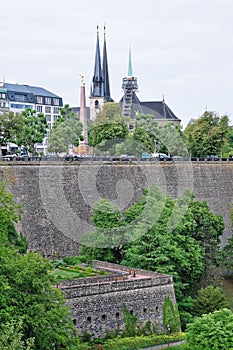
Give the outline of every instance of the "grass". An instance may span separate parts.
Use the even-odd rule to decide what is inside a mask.
[[[86,264],[85,265],[76,258],[78,257],[73,257],[71,258],[65,258],[60,260],[56,260],[52,261],[53,268],[50,274],[55,278],[57,282],[59,282],[67,280],[71,280],[75,278],[83,278],[87,277],[96,276],[106,275],[108,273],[102,270],[96,270],[92,269],[92,267]]]

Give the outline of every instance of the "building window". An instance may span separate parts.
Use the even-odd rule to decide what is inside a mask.
[[[11,108],[20,109],[27,109],[25,108],[33,109],[33,105],[16,104],[12,103],[11,103],[10,106]]]
[[[43,98],[41,96],[37,96],[36,99],[38,104],[43,104]]]
[[[55,98],[53,100],[53,104],[55,105],[59,105],[59,99]]]
[[[50,114],[46,114],[46,116],[45,114],[46,120],[51,122],[51,115]]]
[[[36,106],[36,110],[38,113],[42,113],[42,106]]]
[[[56,121],[59,115],[54,115],[54,123]]]
[[[106,321],[107,317],[106,315],[102,315],[101,318],[102,321]]]
[[[99,106],[99,101],[97,99],[95,102],[95,108],[98,108]]]
[[[90,323],[91,323],[91,317],[89,315],[87,318],[87,322]]]
[[[0,97],[1,99],[5,99],[6,98],[6,94],[4,93],[0,93]]]
[[[51,130],[51,122],[46,123],[48,124],[48,129]],[[47,118],[46,117],[46,119],[47,119]]]
[[[45,109],[45,113],[51,113],[51,107],[46,106]]]
[[[58,107],[54,107],[53,110],[54,115],[55,114],[59,114],[59,108]]]
[[[25,102],[27,100],[27,96],[22,94],[15,94],[14,97],[15,101],[20,102]]]
[[[45,97],[45,104],[51,104],[51,98],[47,97]]]

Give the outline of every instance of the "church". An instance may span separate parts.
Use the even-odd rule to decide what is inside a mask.
[[[95,56],[94,67],[94,72],[91,84],[91,89],[89,99],[90,107],[86,107],[86,115],[88,119],[95,121],[97,114],[101,112],[104,104],[108,102],[117,102],[121,104],[122,115],[129,118],[129,129],[133,131],[137,114],[148,114],[153,115],[159,126],[163,126],[169,122],[171,122],[176,125],[180,125],[181,120],[173,113],[166,103],[163,97],[163,101],[140,101],[136,93],[138,90],[137,78],[133,74],[132,69],[131,50],[129,50],[128,69],[128,73],[126,77],[123,77],[122,84],[123,95],[120,101],[114,101],[110,92],[110,81],[108,67],[106,36],[106,31],[104,25],[104,35],[102,61],[101,56],[99,40],[99,29],[97,25],[97,32]],[[74,111],[80,113],[80,107],[72,107]],[[80,106],[82,102],[80,100]]]

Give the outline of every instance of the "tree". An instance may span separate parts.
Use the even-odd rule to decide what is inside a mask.
[[[9,226],[11,230],[15,222],[20,219],[20,207],[14,203],[12,195],[7,192],[5,185],[1,183],[0,190],[0,292],[0,335],[1,345],[5,345],[10,336],[9,348],[13,350],[24,348],[45,350],[56,349],[76,349],[78,342],[70,315],[69,309],[65,306],[65,301],[61,290],[53,286],[54,281],[49,272],[51,268],[50,261],[33,252],[20,253],[16,239],[12,239],[9,235]],[[15,336],[10,337],[13,331]]]
[[[219,155],[226,144],[227,140],[227,136],[229,131],[228,125],[229,121],[229,117],[225,115],[221,117],[214,113],[206,111],[200,118],[191,121],[187,126],[184,131],[187,143],[188,148],[191,153],[193,157],[201,157],[209,155]]]
[[[197,290],[207,284],[216,283],[217,270],[220,266],[219,238],[223,231],[224,226],[222,217],[211,212],[206,202],[195,201],[194,195],[187,191],[180,197],[176,199],[166,196],[155,186],[151,186],[148,190],[144,190],[140,201],[134,204],[128,209],[121,213],[119,209],[114,211],[114,216],[105,216],[95,208],[94,212],[96,231],[84,237],[83,243],[92,247],[87,254],[88,258],[99,259],[107,256],[110,261],[117,262],[129,266],[173,275],[175,284],[176,295],[182,320],[183,329],[186,322],[191,316],[193,304],[192,298],[196,295]],[[106,201],[105,206],[111,211],[111,202]],[[97,222],[101,223],[101,228],[97,226]]]
[[[60,111],[61,115],[54,124],[48,142],[49,143],[48,150],[50,152],[54,152],[57,154],[63,152],[67,152],[69,145],[79,145],[79,140],[83,139],[81,133],[83,128],[82,124],[79,119],[78,113],[73,112],[69,105],[65,105]]]
[[[17,133],[16,138],[16,143],[20,146],[25,146],[30,153],[34,153],[34,147],[36,143],[42,143],[44,136],[45,138],[47,127],[48,129],[46,118],[43,113],[36,114],[36,111],[31,109],[26,109],[21,113],[22,121],[22,125],[20,131]]]
[[[224,308],[224,309],[216,311],[212,313],[202,315],[202,317],[195,318],[193,323],[189,325],[187,331],[186,344],[185,349],[199,350],[226,349],[230,350],[233,349],[232,343],[233,335],[233,314],[229,309]]]
[[[22,119],[20,115],[16,115],[12,112],[8,112],[10,113],[6,113],[0,114],[0,158],[2,155],[2,151],[1,146],[5,146],[8,142],[15,142],[16,140],[16,135],[20,132],[22,124]]]
[[[89,130],[90,137],[93,146],[97,146],[102,151],[107,151],[113,148],[112,154],[115,150],[114,146],[125,139],[129,135],[128,127],[126,122],[126,118],[121,115],[120,104],[109,102],[104,105],[101,113],[97,115],[95,123],[93,125],[91,130]]]
[[[229,307],[229,304],[226,299],[222,292],[222,290],[218,287],[210,286],[206,286],[208,287],[203,288],[198,291],[197,296],[194,300],[194,315],[199,316],[225,308]]]

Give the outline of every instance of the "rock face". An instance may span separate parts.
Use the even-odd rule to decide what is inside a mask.
[[[82,335],[86,332],[95,337],[102,337],[111,331],[119,329],[121,332],[124,328],[124,318],[123,311],[124,305],[130,313],[137,316],[137,321],[141,326],[147,321],[151,321],[151,324],[155,324],[159,331],[163,331],[163,305],[166,295],[170,298],[175,305],[176,302],[173,285],[173,281],[171,276],[122,266],[98,261],[94,261],[92,266],[96,269],[107,270],[110,274],[106,276],[82,278],[67,282],[60,283],[58,286],[64,291],[68,306],[70,307],[73,319],[80,335]]]
[[[17,164],[9,164],[2,163],[0,167],[0,174],[8,183],[9,190],[14,194],[15,200],[19,203],[25,203],[22,224],[22,231],[26,236],[29,242],[29,248],[41,252],[48,257],[63,257],[69,255],[74,255],[78,253],[80,237],[86,232],[90,232],[94,229],[90,219],[94,204],[101,198],[109,199],[119,206],[122,210],[139,200],[143,188],[147,188],[152,184],[157,184],[164,193],[176,197],[182,194],[185,189],[192,191],[198,200],[206,200],[212,211],[223,216],[225,224],[225,230],[222,239],[222,244],[226,243],[227,238],[231,236],[232,232],[229,215],[233,199],[232,179],[233,175],[233,164],[229,162],[222,163],[218,162],[179,162],[175,163],[165,162],[158,163],[140,162],[132,164],[125,163],[119,164],[108,164],[99,162],[75,164],[56,163],[50,164],[43,163],[35,164],[31,163]]]

